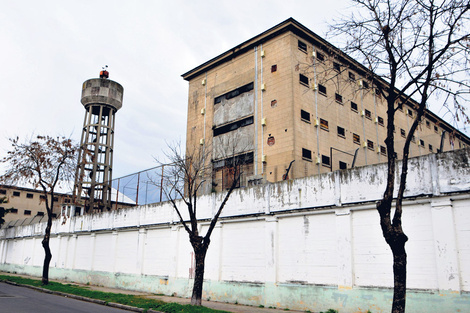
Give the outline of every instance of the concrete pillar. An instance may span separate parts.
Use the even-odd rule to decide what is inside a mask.
[[[177,277],[178,273],[177,270],[178,266],[178,262],[179,242],[179,233],[181,226],[176,225],[171,227],[171,246],[174,248],[170,251],[168,251],[168,253],[172,253],[171,260],[172,260],[173,268],[171,268],[169,273],[169,277]]]
[[[91,253],[90,260],[90,270],[93,271],[94,269],[95,252],[96,240],[96,232],[95,234],[94,232],[90,234],[90,249]]]
[[[277,237],[278,229],[278,221],[277,217],[273,216],[267,216],[265,220],[266,223],[265,228],[265,240],[266,272],[266,276],[265,281],[271,283],[277,283],[277,265],[278,243]]]
[[[71,253],[70,268],[73,269],[75,268],[76,250],[77,243],[78,237],[77,239],[77,234],[73,234],[71,240],[71,249],[70,247]]]
[[[460,279],[460,271],[458,259],[458,254],[456,240],[455,227],[452,204],[451,200],[447,198],[445,199],[439,199],[431,201],[432,211],[432,220],[434,239],[434,246],[436,258],[439,291],[440,290],[456,291],[461,292]]]
[[[352,247],[351,213],[349,209],[343,208],[335,210],[336,218],[336,237],[338,253],[338,288],[341,289],[345,288],[350,290],[353,286],[354,280],[353,266]]]
[[[136,273],[143,274],[144,264],[144,258],[145,246],[147,234],[147,229],[143,228],[140,228],[138,232],[138,245],[137,256],[136,269]]]
[[[113,231],[112,233],[112,237],[110,245],[111,245],[111,250],[113,254],[110,264],[110,271],[114,273],[115,271],[116,260],[117,254],[117,247],[118,235],[118,231]]]

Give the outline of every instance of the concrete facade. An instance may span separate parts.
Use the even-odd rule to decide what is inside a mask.
[[[42,191],[34,189],[22,187],[12,186],[0,185],[0,197],[6,197],[8,202],[1,204],[8,212],[4,217],[6,226],[10,225],[13,226],[17,224],[14,221],[29,219],[29,220],[38,219],[40,220],[42,217],[47,216],[45,200],[45,197]],[[68,194],[59,193],[55,193],[55,201],[53,209],[53,213],[56,217],[60,214],[62,205],[71,204],[72,196]],[[49,199],[50,202],[50,195],[48,195]],[[22,225],[18,223],[17,225]]]
[[[357,62],[293,19],[289,19],[182,75],[189,83],[187,133],[187,150],[198,149],[202,144],[216,151],[226,149],[227,136],[238,142],[240,137],[243,141],[235,153],[250,153],[250,167],[246,170],[241,185],[246,186],[260,179],[270,182],[281,181],[291,161],[295,160],[289,173],[289,178],[305,177],[344,168],[351,168],[357,150],[356,166],[375,164],[385,162],[387,153],[384,142],[386,135],[386,102],[376,91],[377,87],[372,79],[373,74]],[[410,156],[416,156],[462,148],[470,144],[470,139],[455,129],[428,110],[411,144]],[[415,116],[413,102],[397,111],[395,139],[399,158],[406,136]],[[213,169],[212,177],[207,177],[206,193],[215,185],[218,191],[224,184],[222,170],[213,164],[220,164],[224,157],[221,153],[213,153],[206,166]]]
[[[345,312],[390,312],[393,282],[391,253],[381,234],[375,203],[381,197],[386,181],[385,164],[363,167],[237,190],[231,196],[213,233],[207,256],[203,299],[303,310],[324,311],[333,308]],[[51,278],[179,296],[190,296],[194,269],[193,256],[187,233],[183,229],[176,214],[168,202],[57,220],[52,225],[51,247],[53,256],[50,271]],[[470,149],[434,154],[411,159],[403,217],[403,229],[410,239],[406,246],[408,255],[408,277],[407,312],[470,312],[470,163]],[[43,254],[40,243],[45,223],[0,230],[0,270],[40,276]],[[201,219],[211,218],[224,193],[213,193],[198,198],[198,213]],[[205,233],[208,224],[202,223],[201,233]]]

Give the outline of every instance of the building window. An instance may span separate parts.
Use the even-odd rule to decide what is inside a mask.
[[[322,158],[322,165],[327,167],[331,167],[330,161],[330,157],[328,156],[323,155],[321,156]]]
[[[370,120],[371,120],[371,112],[370,111],[366,109],[364,112],[366,118]]]
[[[374,150],[374,144],[371,140],[367,140],[367,146],[369,150]]]
[[[430,128],[430,123],[427,119],[426,121],[425,124],[426,122],[426,127]]]
[[[321,129],[326,130],[328,131],[329,129],[328,121],[323,119],[320,119],[320,125]]]
[[[302,149],[302,157],[303,159],[311,161],[312,159],[312,155],[311,150],[310,150],[303,148]]]
[[[46,200],[46,197],[44,195],[40,195],[40,200]]]
[[[434,126],[434,130],[437,134],[438,132],[438,126]]]
[[[16,213],[18,213],[18,209],[14,208],[10,208],[9,210],[8,208],[8,213],[18,214]]]
[[[271,66],[271,73],[278,71],[277,70],[277,64],[275,64]]]
[[[356,77],[354,73],[350,72],[348,74],[350,80],[355,81],[356,79]]]
[[[337,102],[342,104],[343,100],[342,95],[341,95],[337,93],[335,93],[335,99]]]
[[[420,146],[424,147],[425,145],[424,140],[420,140]]]
[[[4,189],[0,189],[0,194],[6,195],[4,194],[6,194],[6,190]]]
[[[53,198],[56,203],[58,201],[58,197],[55,197]]]
[[[299,40],[298,43],[298,49],[303,52],[306,53],[307,53],[307,47],[306,43],[303,42]]]
[[[343,138],[345,138],[345,129],[343,127],[337,126],[337,135]]]
[[[380,153],[383,155],[387,155],[387,151],[386,147],[381,145],[380,148]]]
[[[18,191],[14,191],[13,194],[13,196],[18,197],[20,196],[20,192]]]
[[[358,107],[357,104],[351,101],[351,110],[352,110],[356,112],[358,111]]]
[[[31,215],[31,210],[24,210],[24,215]]]
[[[44,216],[44,212],[40,212],[42,211],[38,212],[37,211],[37,216]]]
[[[404,129],[400,129],[400,135],[405,138],[406,137],[406,133]]]
[[[319,83],[318,88],[319,93],[326,96],[327,94],[327,90],[325,86],[320,84]]]
[[[357,134],[353,133],[353,142],[356,144],[360,144],[360,136]]]
[[[346,169],[347,169],[347,164],[345,162],[339,161],[339,167],[341,170]]]
[[[253,124],[253,117],[251,116],[235,122],[213,129],[213,135],[214,137],[220,135],[236,130],[239,128],[247,126]]]
[[[380,98],[382,94],[381,89],[377,88],[375,88],[375,92],[376,96]]]
[[[325,60],[325,56],[321,53],[317,51],[316,54],[317,59],[322,62]]]
[[[333,69],[339,72],[341,71],[341,65],[339,63],[335,62],[333,62]]]
[[[378,116],[377,119],[378,123],[380,126],[384,126],[384,119],[382,117]]]
[[[416,138],[413,134],[411,141],[414,143],[416,142]]]
[[[363,84],[363,88],[368,89],[369,87],[369,86],[368,82],[363,80],[362,82]]]
[[[32,199],[33,198],[33,194],[31,193],[27,193],[26,197],[29,199]]]
[[[413,117],[413,111],[411,109],[407,109],[407,114],[411,117]]]
[[[273,108],[277,106],[277,100],[275,99],[271,101],[271,107]]]
[[[301,110],[301,120],[306,121],[304,122],[309,122],[310,124],[310,114],[307,112],[303,110]]]
[[[252,81],[251,83],[247,84],[236,89],[214,98],[214,104],[220,103],[222,100],[223,99],[227,99],[227,100],[238,96],[246,92],[252,91],[254,87],[254,83]]]
[[[433,147],[430,143],[428,146],[429,150],[429,152],[433,152]]]
[[[308,77],[302,74],[299,74],[299,80],[300,84],[301,84],[308,87],[309,85],[309,81]]]

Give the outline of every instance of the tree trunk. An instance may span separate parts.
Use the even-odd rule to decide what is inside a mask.
[[[406,295],[406,282],[407,270],[406,266],[407,262],[407,255],[405,249],[405,242],[401,242],[392,247],[393,258],[394,288],[394,292],[392,308],[392,313],[405,313]]]
[[[52,218],[49,213],[48,216],[48,220],[46,228],[44,237],[42,241],[42,245],[44,249],[45,253],[45,256],[43,265],[42,284],[46,286],[49,282],[49,267],[52,256],[49,243],[50,239],[50,234],[52,222]]]
[[[202,248],[195,250],[195,264],[196,262],[195,274],[191,304],[193,305],[200,306],[201,304],[203,285],[205,266],[205,261],[206,253],[207,249]]]

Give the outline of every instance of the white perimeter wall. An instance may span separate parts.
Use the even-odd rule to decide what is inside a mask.
[[[284,307],[306,309],[326,309],[300,297],[295,288],[305,286],[327,286],[334,297],[334,291],[370,287],[393,288],[392,259],[390,250],[383,239],[375,206],[384,189],[385,179],[385,165],[376,165],[251,188],[237,190],[230,199],[213,234],[206,261],[205,283],[205,297],[248,304],[280,305]],[[51,244],[53,258],[51,264],[51,277],[143,290],[188,296],[191,290],[191,279],[193,271],[192,251],[187,234],[178,222],[178,218],[168,202],[99,214],[59,219],[53,222]],[[408,256],[408,289],[449,291],[455,293],[470,292],[470,180],[469,149],[411,159],[403,218],[403,229],[410,239],[406,245]],[[0,230],[0,270],[39,275],[44,255],[41,242],[45,224],[37,224]],[[199,198],[198,217],[207,218],[213,215],[223,195],[213,194]],[[335,299],[343,307],[348,307],[347,301]],[[203,223],[200,229],[204,235],[208,225]],[[468,298],[464,308],[470,308]],[[267,286],[275,286],[277,293]]]

